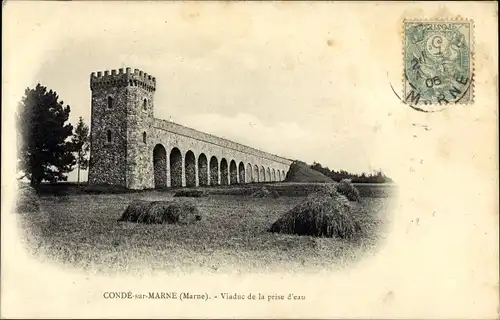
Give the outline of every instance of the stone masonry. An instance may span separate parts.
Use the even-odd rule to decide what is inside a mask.
[[[292,161],[269,153],[167,121],[154,118],[154,93],[156,89],[156,79],[150,75],[137,69],[123,69],[92,73],[90,77],[90,86],[92,94],[91,127],[91,148],[89,174],[89,183],[122,186],[131,189],[146,189],[158,187],[177,187],[262,182],[283,181]]]

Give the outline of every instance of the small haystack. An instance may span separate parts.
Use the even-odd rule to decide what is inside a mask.
[[[348,200],[353,201],[359,201],[360,199],[360,194],[356,187],[352,184],[351,180],[347,179],[343,179],[337,184],[336,188],[338,192],[339,193],[345,196]]]
[[[20,213],[27,213],[36,212],[40,211],[40,203],[39,198],[34,188],[26,184],[20,184],[18,190],[16,202],[15,212]]]
[[[269,190],[264,186],[263,187],[251,194],[253,195],[250,196],[258,198],[263,198],[269,196],[270,194]]]
[[[273,190],[272,190],[269,195],[270,197],[275,198],[279,198],[280,196],[281,195],[277,192],[279,191]]]
[[[181,224],[189,224],[202,219],[197,207],[192,203],[181,201],[135,201],[128,206],[118,221],[133,222],[149,224],[161,224],[165,223],[172,224],[176,223]]]
[[[361,226],[351,213],[351,208],[349,202],[345,197],[334,192],[330,194],[323,192],[317,192],[308,196],[305,201],[296,206],[286,213],[275,222],[273,224],[268,231],[271,232],[313,236],[322,237],[336,237],[344,239],[349,239],[355,237],[357,233],[361,231]]]
[[[326,184],[324,184],[320,185],[315,188],[315,192],[318,194],[326,195],[331,197],[335,197],[339,196],[339,194],[337,190],[336,184],[330,183]]]
[[[193,197],[197,198],[202,197],[208,197],[208,192],[204,190],[190,189],[183,189],[185,190],[180,190],[175,193],[174,196],[175,197]]]
[[[122,215],[118,220],[119,221],[138,222],[142,222],[145,218],[146,220],[148,206],[151,202],[147,201],[143,201],[139,200],[140,201],[135,201],[129,204],[125,210]]]

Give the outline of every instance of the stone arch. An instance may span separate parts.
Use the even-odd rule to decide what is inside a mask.
[[[270,168],[268,167],[266,168],[265,177],[265,181],[267,182],[271,181],[271,179]]]
[[[199,184],[200,186],[204,186],[208,185],[208,163],[206,155],[202,152],[198,157],[198,176]]]
[[[259,174],[259,181],[261,182],[265,182],[265,170],[263,166],[261,166]]]
[[[271,174],[271,179],[274,183],[276,180],[276,171],[273,167]]]
[[[238,171],[237,166],[235,160],[231,160],[230,165],[230,184],[236,184],[238,181]]]
[[[227,160],[224,158],[222,158],[220,164],[220,169],[221,173],[220,184],[223,185],[227,185],[229,184],[229,180],[228,167]]]
[[[276,181],[281,181],[281,171],[279,170],[277,170],[277,176],[278,180]]]
[[[157,144],[153,150],[153,158],[154,178],[154,182],[155,188],[167,187],[167,157],[166,150],[163,145]]]
[[[240,162],[238,166],[238,171],[239,183],[244,185],[246,177],[246,173],[245,166],[243,162]]]
[[[253,182],[259,182],[259,169],[257,165],[254,165],[253,176]]]
[[[283,182],[286,178],[286,174],[284,170],[282,172],[282,180]]]
[[[175,147],[171,150],[170,155],[170,166],[171,186],[174,187],[181,187],[182,185],[182,156],[181,151],[177,148]]]
[[[218,179],[219,173],[218,161],[217,158],[214,156],[212,156],[210,160],[210,185],[218,185],[219,183],[219,177]]]
[[[186,152],[185,159],[185,166],[186,186],[188,187],[192,187],[196,186],[196,158],[194,154],[191,150],[190,150]]]
[[[244,182],[249,183],[253,182],[252,171],[252,166],[249,162],[247,165],[246,172],[245,171],[246,175],[246,181]]]

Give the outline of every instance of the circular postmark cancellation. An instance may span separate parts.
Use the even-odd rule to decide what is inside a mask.
[[[403,98],[406,103],[413,105],[436,105],[466,103],[472,102],[473,97],[472,88],[473,74],[471,44],[472,23],[467,20],[435,21],[404,21],[404,87]]]

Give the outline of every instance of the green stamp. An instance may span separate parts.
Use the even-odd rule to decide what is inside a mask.
[[[403,96],[406,103],[413,105],[425,105],[469,103],[473,101],[473,87],[472,35],[472,22],[467,20],[443,20],[431,21],[423,20],[421,21],[404,21],[404,89]]]

